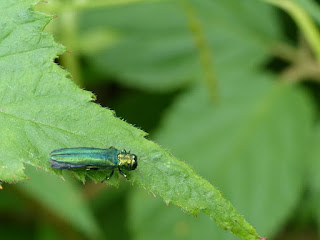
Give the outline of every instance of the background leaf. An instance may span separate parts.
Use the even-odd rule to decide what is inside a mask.
[[[227,198],[231,199],[249,221],[256,223],[255,227],[262,235],[271,237],[288,218],[302,196],[303,179],[306,170],[302,161],[305,157],[305,150],[310,139],[313,109],[309,107],[311,103],[304,93],[288,85],[271,83],[270,79],[257,74],[246,74],[246,80],[240,74],[237,85],[230,79],[224,79],[222,86],[225,90],[220,104],[214,107],[206,101],[205,89],[200,88],[192,90],[180,97],[167,113],[155,138],[181,159],[185,159],[190,164],[207,179],[215,183]],[[159,204],[142,201],[140,197],[141,193],[137,193],[132,199],[139,199],[131,202],[131,213],[134,232],[138,232],[137,239],[146,239],[151,237],[155,231],[165,232],[168,239],[184,238],[193,239],[194,235],[199,234],[209,228],[209,222],[203,218],[201,223],[179,214],[175,211],[167,210]],[[208,231],[201,237],[209,239],[213,237],[225,239],[220,230]],[[150,221],[151,216],[156,216],[160,219],[173,219],[165,224]],[[147,223],[148,232],[144,231],[144,238],[140,234]],[[182,233],[177,230],[180,225]],[[142,207],[150,204],[153,207]],[[246,83],[250,81],[250,88]]]
[[[317,226],[319,227],[320,225],[320,211],[318,208],[318,204],[320,197],[319,175],[318,172],[320,168],[320,160],[319,162],[320,156],[319,147],[317,146],[317,142],[318,144],[320,138],[320,134],[319,125],[317,125],[314,131],[313,139],[313,145],[311,145],[311,150],[309,153],[310,158],[308,160],[308,169],[309,191],[309,198],[307,203],[309,204],[310,212],[311,217],[313,217],[313,213],[316,221]]]
[[[95,51],[89,48],[83,53],[86,57],[86,62],[92,69],[92,73],[112,76],[126,85],[156,91],[168,91],[202,79],[213,65],[203,66],[200,60],[202,54],[209,54],[216,64],[214,68],[218,73],[229,72],[230,66],[236,71],[255,68],[263,63],[269,55],[269,50],[281,36],[272,7],[258,1],[249,0],[245,1],[183,1],[165,1],[153,3],[143,3],[118,7],[105,8],[81,12],[79,17],[80,21],[79,36],[84,39],[93,40],[90,36],[101,29],[108,30],[109,42],[103,49],[94,47]],[[258,14],[251,10],[260,9]],[[94,41],[90,41],[91,45],[97,46]],[[202,40],[197,44],[198,38]],[[207,44],[210,49],[205,49]]]
[[[18,185],[19,189],[28,195],[39,200],[39,201],[42,206],[47,208],[52,212],[71,225],[76,229],[80,229],[88,238],[95,239],[101,239],[102,235],[101,231],[88,205],[82,195],[79,188],[74,181],[63,181],[56,176],[50,175],[40,170],[36,170],[31,167],[28,171],[28,175],[32,175],[32,179],[23,184]]]

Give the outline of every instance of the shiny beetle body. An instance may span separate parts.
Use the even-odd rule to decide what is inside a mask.
[[[56,169],[67,169],[71,170],[76,169],[85,169],[89,170],[106,169],[112,169],[112,173],[103,180],[109,180],[112,176],[116,167],[119,171],[125,178],[127,178],[126,174],[121,170],[132,170],[136,169],[137,165],[137,156],[128,152],[124,150],[121,151],[113,147],[105,149],[82,147],[76,148],[63,148],[54,150],[50,154],[50,166]]]

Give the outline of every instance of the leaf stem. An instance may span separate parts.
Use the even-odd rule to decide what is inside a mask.
[[[272,51],[273,55],[291,64],[281,73],[281,77],[284,81],[293,83],[306,80],[310,80],[318,82],[320,81],[320,69],[318,63],[312,54],[311,50],[303,37],[300,42],[299,48],[295,48],[287,44],[283,43],[278,44],[272,47]]]
[[[274,5],[286,11],[294,20],[300,28],[311,47],[317,59],[319,66],[320,64],[320,34],[318,29],[316,25],[308,14],[297,4],[290,0],[262,0],[264,1]]]

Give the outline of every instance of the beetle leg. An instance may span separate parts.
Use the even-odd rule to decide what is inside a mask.
[[[114,172],[114,170],[112,170],[111,174],[105,179],[108,180],[113,176]]]
[[[99,168],[88,168],[85,170],[99,170]]]
[[[106,178],[101,181],[102,184],[105,180],[109,180],[113,175],[114,171],[113,169],[111,173],[108,177],[107,175]]]
[[[127,176],[118,166],[118,169],[121,175],[122,175],[128,180]]]

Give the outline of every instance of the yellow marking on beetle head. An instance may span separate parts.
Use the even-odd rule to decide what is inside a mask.
[[[124,151],[117,155],[119,162],[119,167],[123,167],[125,169],[130,170],[134,170],[137,166],[137,156],[133,154],[128,153]]]

